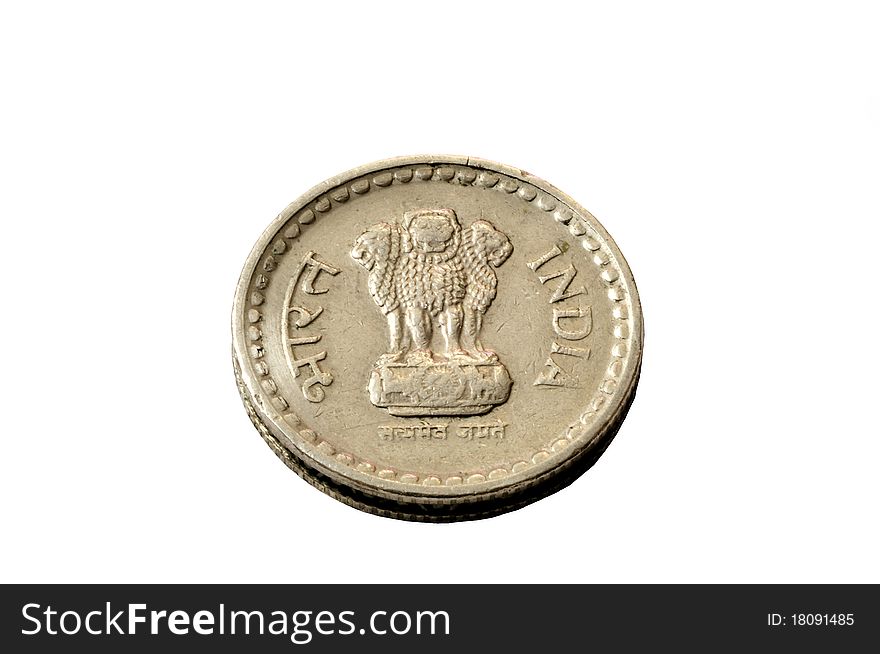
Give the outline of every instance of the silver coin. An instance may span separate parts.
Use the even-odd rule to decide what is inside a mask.
[[[244,266],[233,307],[234,367],[241,395],[252,422],[276,454],[309,483],[348,505],[387,517],[426,521],[477,519],[518,508],[566,486],[598,458],[618,429],[634,396],[641,363],[643,332],[641,310],[633,277],[617,246],[595,218],[565,194],[521,169],[465,156],[420,156],[391,159],[357,168],[320,184],[287,207],[264,232]]]

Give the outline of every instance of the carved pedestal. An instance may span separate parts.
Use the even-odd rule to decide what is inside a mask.
[[[466,362],[446,361],[414,365],[405,363],[390,363],[378,365],[372,371],[369,384],[370,399],[375,406],[386,408],[391,415],[414,416],[475,415],[485,413],[495,405],[505,402],[508,398],[512,381],[504,365],[497,362]]]

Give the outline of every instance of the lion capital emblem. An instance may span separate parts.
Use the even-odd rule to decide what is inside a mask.
[[[371,374],[369,389],[372,402],[396,415],[469,415],[485,412],[508,398],[511,382],[509,374],[494,352],[485,348],[480,337],[483,318],[496,295],[497,277],[495,270],[509,258],[513,249],[508,237],[486,220],[478,220],[463,230],[455,212],[448,208],[427,208],[405,212],[402,223],[384,222],[372,225],[357,238],[351,253],[352,258],[368,271],[367,285],[371,296],[387,321],[388,349],[377,361]],[[434,347],[435,334],[440,334],[441,347]]]

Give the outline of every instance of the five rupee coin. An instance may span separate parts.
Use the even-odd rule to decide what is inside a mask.
[[[346,504],[375,514],[407,520],[446,521],[483,518],[524,506],[566,486],[594,463],[615,435],[634,397],[640,369],[643,334],[641,310],[633,277],[616,244],[593,216],[561,191],[520,169],[465,156],[418,156],[392,159],[357,168],[318,185],[286,208],[264,232],[244,266],[233,307],[234,368],[240,392],[251,421],[276,454],[309,483]]]

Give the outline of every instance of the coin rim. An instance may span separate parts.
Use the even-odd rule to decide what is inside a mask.
[[[566,194],[547,182],[518,168],[480,158],[455,155],[415,155],[387,159],[363,165],[335,176],[313,187],[288,206],[265,230],[252,249],[240,276],[233,304],[232,321],[233,351],[241,372],[242,383],[260,419],[292,455],[303,460],[303,464],[343,484],[354,487],[364,493],[399,501],[411,502],[415,500],[442,503],[464,499],[474,501],[495,496],[500,492],[518,490],[537,483],[566,461],[579,457],[585,450],[599,446],[607,424],[613,421],[633,392],[642,356],[643,334],[643,318],[636,284],[627,261],[602,224],[588,211]],[[304,449],[286,432],[290,429],[279,412],[273,410],[270,404],[257,401],[261,393],[247,351],[245,320],[245,305],[258,262],[294,213],[333,189],[360,177],[403,166],[440,164],[459,165],[503,174],[531,185],[554,197],[578,214],[596,231],[613,256],[628,295],[632,326],[625,365],[619,376],[619,387],[598,412],[581,443],[553,454],[545,460],[518,473],[510,473],[503,478],[457,486],[427,486],[386,479],[357,470],[315,449]],[[588,400],[594,395],[592,390],[584,400]]]

